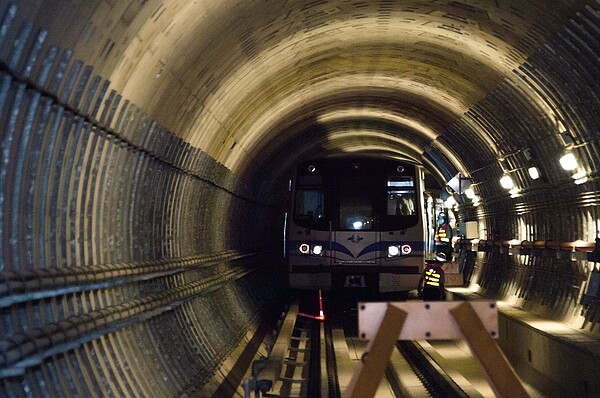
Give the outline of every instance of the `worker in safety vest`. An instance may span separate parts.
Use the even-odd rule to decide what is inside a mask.
[[[419,297],[426,301],[436,301],[445,300],[445,291],[444,287],[445,279],[445,275],[443,267],[446,258],[444,253],[437,253],[434,261],[427,261],[423,272],[420,279],[418,289]]]
[[[436,253],[444,253],[446,257],[451,256],[452,250],[451,242],[452,238],[452,229],[448,223],[447,223],[445,214],[441,211],[438,216],[438,225],[435,236],[434,244]]]

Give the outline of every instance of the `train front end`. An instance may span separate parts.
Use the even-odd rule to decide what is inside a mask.
[[[366,159],[324,159],[302,164],[298,167],[292,186],[293,203],[288,221],[286,253],[289,265],[289,286],[294,289],[345,292],[371,292],[382,293],[407,291],[416,288],[424,263],[425,254],[421,168],[412,164],[391,160]]]

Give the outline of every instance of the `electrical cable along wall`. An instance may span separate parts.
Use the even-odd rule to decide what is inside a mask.
[[[13,3],[0,12],[0,293],[0,396],[171,396],[196,390],[213,376],[223,360],[279,297],[267,288],[255,293],[256,283],[271,287],[273,251],[264,247],[275,240],[263,228],[278,217],[273,207],[258,200],[223,166],[157,124],[110,88],[109,82],[93,74],[93,68],[73,58],[73,52],[46,44],[47,32],[17,18],[19,10]]]

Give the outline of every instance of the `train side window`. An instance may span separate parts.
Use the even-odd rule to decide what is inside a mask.
[[[415,184],[412,176],[389,176],[387,183],[387,216],[409,216],[415,214]]]
[[[384,229],[391,230],[395,230],[409,228],[417,224],[419,219],[415,180],[413,175],[405,175],[388,176],[387,180],[386,203],[386,216],[384,219]]]
[[[387,208],[387,216],[403,216],[414,215],[415,213],[414,195],[407,194],[403,192],[393,191],[388,191]]]

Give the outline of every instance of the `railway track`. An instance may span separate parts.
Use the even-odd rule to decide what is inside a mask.
[[[448,398],[476,396],[483,396],[478,394],[468,395],[444,370],[418,342],[398,342],[391,355],[390,359],[375,397],[441,397]],[[327,366],[329,385],[328,395],[321,397],[334,398],[341,397],[366,348],[366,342],[359,340],[354,337],[345,338],[348,346],[347,352],[342,349],[331,354],[335,357],[335,361],[328,359]],[[343,332],[339,330],[333,330],[325,335],[330,339],[334,336],[343,336]],[[332,341],[325,344],[332,346],[341,345],[339,341]]]
[[[256,395],[245,396],[308,397],[334,398],[341,397],[366,348],[366,342],[355,337],[347,335],[336,321],[321,322],[318,320],[300,316],[296,313],[291,316],[287,315],[269,359],[271,365],[275,364],[275,370],[266,367],[258,374]],[[375,397],[460,397],[485,396],[472,391],[466,392],[437,364],[431,353],[432,346],[424,348],[416,342],[398,342]],[[285,326],[286,322],[291,322],[293,317],[293,327]],[[275,352],[284,345],[286,351]],[[286,339],[286,343],[279,340]]]
[[[453,380],[427,353],[418,343],[407,341],[399,341],[396,345],[397,349],[406,360],[408,364],[420,381],[431,397],[450,398],[464,398],[468,396]]]

